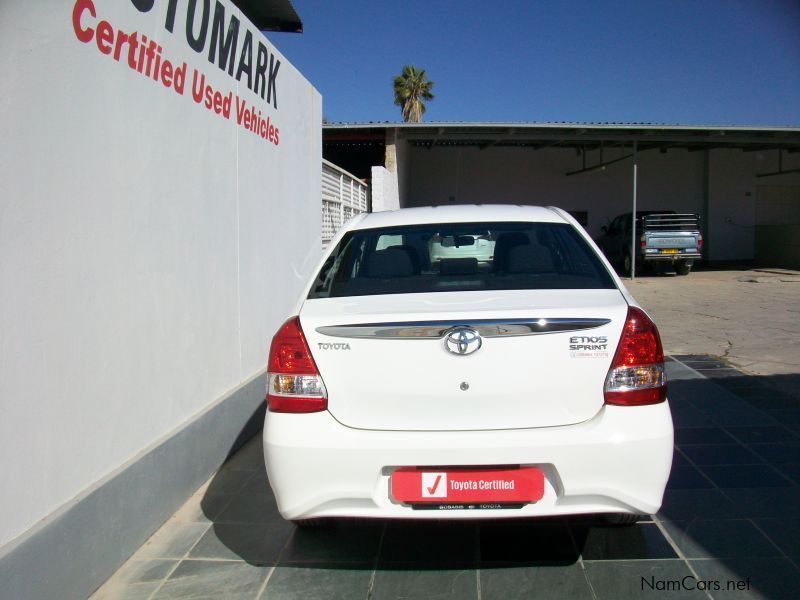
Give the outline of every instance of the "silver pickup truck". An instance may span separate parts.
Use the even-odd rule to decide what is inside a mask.
[[[700,229],[700,220],[698,214],[678,213],[671,211],[637,211],[636,235],[638,239],[636,261],[637,272],[647,265],[658,263],[662,266],[671,266],[678,275],[688,275],[695,261],[701,258],[703,238]],[[632,239],[631,212],[616,217],[609,225],[602,228],[602,235],[596,241],[610,261],[621,266],[623,274],[630,273]]]

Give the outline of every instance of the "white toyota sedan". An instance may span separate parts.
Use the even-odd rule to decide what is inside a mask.
[[[266,468],[281,515],[303,526],[318,523],[328,517],[429,518],[503,518],[604,513],[623,523],[659,509],[670,470],[673,447],[673,429],[666,391],[663,351],[657,327],[633,299],[587,233],[565,211],[551,207],[481,205],[420,208],[359,215],[347,223],[332,242],[292,314],[273,337],[268,360],[267,414],[263,433]],[[450,236],[459,241],[446,256],[430,260],[431,240]],[[491,261],[478,260],[471,245],[489,232],[494,243]]]

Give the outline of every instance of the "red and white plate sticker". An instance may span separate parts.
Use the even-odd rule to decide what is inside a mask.
[[[391,495],[395,500],[406,503],[460,503],[464,504],[489,502],[498,503],[526,503],[539,501],[544,496],[544,475],[539,469],[528,467],[515,469],[487,469],[438,471],[413,468],[402,468],[394,471],[391,477]]]

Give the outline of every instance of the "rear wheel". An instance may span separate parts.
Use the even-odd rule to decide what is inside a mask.
[[[677,261],[675,264],[675,270],[678,275],[685,276],[689,274],[693,265],[691,261]]]
[[[612,513],[604,515],[604,519],[607,524],[618,526],[627,526],[634,525],[643,515],[627,513]]]
[[[625,253],[623,260],[623,275],[630,276],[631,270],[631,257],[630,253]],[[637,260],[635,267],[635,275],[640,275],[642,272],[642,260]]]
[[[296,527],[306,529],[312,529],[324,527],[330,523],[330,519],[320,518],[311,518],[307,519],[296,519],[291,521]]]

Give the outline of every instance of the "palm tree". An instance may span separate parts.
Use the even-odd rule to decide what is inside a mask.
[[[418,69],[410,65],[405,65],[400,76],[395,77],[393,82],[394,92],[394,103],[401,107],[404,122],[420,122],[426,109],[423,101],[431,101],[434,97],[431,91],[433,84],[427,77],[424,69]]]

